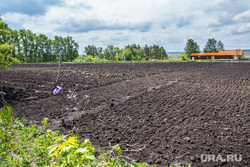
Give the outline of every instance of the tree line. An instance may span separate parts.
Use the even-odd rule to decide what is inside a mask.
[[[55,62],[58,61],[60,51],[62,54],[62,61],[73,61],[78,55],[78,50],[79,46],[78,43],[73,40],[72,37],[68,36],[64,38],[60,36],[55,36],[54,39],[51,39],[47,36],[43,34],[36,35],[36,34],[29,30],[22,29],[18,30],[11,30],[6,23],[1,20],[0,35],[0,44],[7,44],[13,46],[10,51],[13,57],[25,63],[51,62]],[[2,33],[7,30],[10,33]]]
[[[8,69],[11,64],[20,64],[20,61],[16,58],[13,57],[11,53],[14,49],[14,45],[9,44],[5,42],[6,37],[10,35],[11,33],[11,32],[8,28],[7,24],[1,19],[1,14],[0,16],[0,68],[5,70]]]
[[[121,61],[143,60],[157,59],[159,60],[168,59],[168,56],[165,49],[161,46],[161,47],[157,45],[150,46],[146,45],[143,47],[139,46],[141,45],[131,44],[133,45],[128,45],[123,48],[116,47],[112,45],[108,45],[106,48],[98,47],[97,47],[93,45],[89,45],[84,48],[84,52],[83,56],[86,58],[89,57],[103,59]]]
[[[157,59],[159,60],[168,59],[168,55],[165,50],[162,46],[154,45],[150,46],[146,45],[142,48],[139,44],[135,44],[124,46],[124,48],[120,48],[113,45],[109,45],[105,48],[92,45],[85,46],[83,56],[79,56],[78,52],[79,46],[77,42],[72,39],[72,37],[68,36],[64,38],[60,36],[55,36],[54,39],[50,39],[47,35],[41,34],[37,35],[30,30],[21,29],[19,30],[11,30],[6,23],[2,20],[0,15],[0,32],[1,58],[3,63],[6,59],[7,61],[6,54],[9,58],[17,58],[11,60],[19,60],[25,63],[53,62],[57,62],[59,57],[59,53],[62,52],[62,61],[72,61],[80,57],[80,59],[89,57],[90,58],[111,60],[120,61],[144,60]],[[208,40],[202,52],[216,52],[224,49],[223,43],[212,38]],[[201,51],[199,45],[192,39],[188,39],[186,45],[184,49],[186,55],[189,59],[192,53],[200,53]],[[3,54],[1,53],[6,52]]]
[[[208,39],[208,40],[203,50],[204,53],[209,53],[210,51],[210,53],[214,52],[223,51],[224,49],[224,44],[220,41],[217,42],[217,40],[213,38],[212,39]],[[193,53],[199,53],[201,52],[200,49],[199,45],[192,39],[188,39],[186,45],[186,47],[184,49],[185,53],[188,58],[190,58],[190,55]]]
[[[79,47],[78,43],[73,40],[72,37],[68,36],[64,38],[60,36],[55,36],[54,39],[51,39],[47,36],[43,34],[38,35],[29,30],[22,29],[18,30],[11,30],[5,22],[1,20],[0,35],[0,44],[7,44],[11,46],[8,52],[12,57],[17,59],[24,63],[54,62],[58,61],[60,51],[62,54],[62,61],[73,61],[79,56],[78,51]],[[125,48],[120,48],[113,45],[109,45],[105,48],[101,47],[97,47],[93,45],[89,45],[84,48],[84,53],[83,58],[88,56],[94,58],[110,60],[121,61],[143,60],[158,59],[158,60],[169,59],[165,49],[161,46],[156,45],[150,46],[146,45],[142,47],[136,44],[128,45],[123,47]],[[4,30],[8,31],[10,33],[3,33]]]

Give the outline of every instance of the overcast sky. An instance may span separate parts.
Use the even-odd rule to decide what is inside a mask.
[[[28,29],[37,34],[42,33],[52,38],[56,35],[64,36],[72,36],[79,44],[79,51],[82,52],[84,47],[88,45],[93,45],[105,47],[111,45],[122,47],[128,44],[139,44],[143,46],[146,44],[151,45],[156,44],[162,46],[168,51],[183,51],[186,43],[187,39],[192,38],[197,42],[202,50],[209,38],[214,38],[223,42],[226,49],[250,49],[250,0],[0,0],[0,12],[3,20],[7,22],[10,28],[15,29]]]

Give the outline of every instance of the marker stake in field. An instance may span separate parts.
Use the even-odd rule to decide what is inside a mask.
[[[56,95],[62,88],[58,86],[53,90],[53,94]]]
[[[65,124],[64,119],[64,101],[63,92],[63,88],[62,88],[58,86],[56,86],[59,80],[61,72],[61,69],[62,55],[60,50],[59,59],[59,69],[57,78],[54,84],[55,89],[54,89],[53,93],[55,94],[53,95],[57,94],[61,89],[61,95],[62,109],[62,126],[66,125]]]

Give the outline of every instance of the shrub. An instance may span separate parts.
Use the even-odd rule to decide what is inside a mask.
[[[101,59],[97,56],[95,56],[92,60],[96,61],[94,62],[99,62]]]
[[[181,57],[181,61],[189,61],[189,60],[186,56],[182,55]]]
[[[86,58],[86,60],[93,61],[93,56],[92,55],[88,55]]]
[[[115,58],[116,61],[122,61],[123,56],[120,54],[118,55],[116,55]]]
[[[83,56],[79,55],[78,56],[74,61],[75,62],[82,62],[83,60]]]

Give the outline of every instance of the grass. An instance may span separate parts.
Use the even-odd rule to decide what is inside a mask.
[[[38,126],[35,125],[28,127],[24,119],[21,120],[12,118],[11,115],[11,107],[1,108],[0,119],[0,137],[1,135],[0,144],[0,166],[37,166],[48,165],[50,161],[48,157],[48,152],[47,147],[53,144],[53,138],[59,134],[58,132],[48,133],[38,130]]]
[[[104,61],[100,61],[84,62],[86,61],[78,62],[63,62],[63,64],[90,64],[107,63],[150,63],[155,62],[153,63],[158,63],[163,62],[161,63],[176,62],[231,62],[231,60],[232,59],[211,59],[195,60],[185,59],[187,60],[175,59],[168,59],[166,60],[149,60],[131,61],[110,61],[112,60]],[[58,62],[54,62],[50,63],[51,62],[48,62],[44,63],[23,63],[26,64],[58,64]],[[232,62],[245,62],[250,63],[250,61],[248,60],[233,60]]]
[[[73,135],[69,136],[65,136],[58,131],[55,132],[47,129],[48,122],[48,118],[46,118],[42,121],[43,125],[43,130],[39,130],[37,125],[30,125],[29,127],[24,119],[20,120],[11,116],[12,109],[9,105],[0,109],[0,166],[8,167],[11,166],[19,166],[26,167],[30,166],[35,167],[39,166],[62,167],[70,167],[77,166],[75,167],[86,166],[93,167],[97,166],[104,167],[150,167],[150,165],[143,163],[138,163],[131,159],[129,163],[122,158],[122,151],[119,145],[112,146],[108,152],[109,153],[96,153],[96,149],[92,145],[89,139],[85,139],[83,143],[79,143],[78,137]],[[177,163],[174,167],[180,167]],[[188,167],[192,166],[188,163]]]
[[[106,60],[102,61],[102,59],[101,59],[97,61],[85,62],[86,61],[76,62],[68,62],[71,63],[102,63],[143,63],[160,62],[226,62],[231,62],[231,59],[211,59],[195,60],[191,60],[187,58],[184,59],[180,58],[184,55],[180,54],[171,54],[170,56],[169,54],[169,59],[163,60],[151,60],[153,59],[147,60],[142,60],[126,61],[118,61]],[[250,61],[246,61],[240,60],[242,61],[236,60],[232,60],[232,62],[248,62]]]
[[[62,62],[65,64],[88,64],[105,63],[143,63],[160,62],[226,62],[224,61],[228,62],[232,60],[230,59],[211,59],[195,60],[191,60],[187,58],[183,59],[182,57],[186,57],[185,56],[182,52],[181,54],[177,53],[170,53],[169,55],[168,53],[169,59],[163,60],[151,60],[153,59],[147,60],[143,60],[125,61],[119,61],[103,59],[94,59],[90,62],[86,62],[86,61],[81,59],[77,59],[71,62]],[[42,63],[23,63],[26,64],[56,64],[59,62],[44,62]],[[249,60],[242,60],[240,61],[236,60],[231,61],[234,62],[250,62]],[[247,55],[246,58],[248,58]],[[250,55],[249,56],[250,58]]]
[[[181,53],[168,53],[168,56],[170,60],[177,60],[181,58]]]

